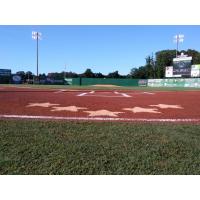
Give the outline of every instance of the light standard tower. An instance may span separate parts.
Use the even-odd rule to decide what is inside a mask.
[[[184,38],[184,35],[183,34],[179,34],[174,36],[174,41],[177,45],[176,50],[176,59],[177,57],[178,52],[179,42],[183,42]]]
[[[66,78],[66,63],[65,66],[64,78]]]
[[[32,34],[32,39],[36,40],[37,42],[37,78],[39,81],[38,72],[38,40],[42,40],[41,39],[42,34],[39,32],[37,32],[33,31]]]

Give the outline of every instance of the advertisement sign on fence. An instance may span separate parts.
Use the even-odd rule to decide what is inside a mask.
[[[138,82],[138,86],[147,86],[148,82],[148,80],[146,79],[140,79]]]
[[[15,84],[20,84],[22,80],[21,77],[22,76],[17,75],[13,75],[12,78],[12,82]]]
[[[148,86],[153,87],[198,87],[199,89],[200,85],[200,78],[186,78],[188,79],[181,78],[172,78],[170,79],[148,79]]]
[[[68,85],[72,85],[72,78],[65,78],[64,81],[65,83],[63,84]]]

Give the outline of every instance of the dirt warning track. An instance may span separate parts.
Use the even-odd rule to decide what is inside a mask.
[[[200,123],[200,91],[167,91],[163,92],[155,91],[148,91],[102,90],[98,91],[92,90],[79,90],[57,89],[41,89],[6,87],[1,87],[0,92],[0,118],[34,119],[66,120],[77,120],[81,121],[85,120],[94,121],[119,121],[142,122],[163,122]]]

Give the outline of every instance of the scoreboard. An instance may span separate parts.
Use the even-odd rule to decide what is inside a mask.
[[[192,65],[192,58],[193,57],[182,54],[178,57],[173,59],[173,66],[167,66],[165,69],[165,77],[194,77],[198,77],[198,73],[193,71],[197,68],[194,69],[194,65]]]
[[[4,76],[8,77],[9,76],[10,78],[11,74],[11,70],[9,69],[0,69],[0,76]]]
[[[173,61],[173,76],[178,76],[183,77],[185,76],[190,77],[191,75],[191,71],[192,57],[180,57],[178,58],[174,58]]]
[[[11,77],[11,70],[9,69],[0,69],[0,84],[5,84],[10,83]]]

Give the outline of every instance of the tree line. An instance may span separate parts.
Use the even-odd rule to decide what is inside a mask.
[[[146,61],[145,65],[138,67],[139,66],[134,67],[131,69],[129,74],[125,75],[120,75],[118,71],[111,72],[106,75],[105,75],[100,72],[96,73],[92,72],[91,68],[86,69],[84,73],[78,74],[74,72],[63,72],[65,71],[58,73],[59,72],[53,73],[49,73],[46,75],[45,73],[41,74],[39,74],[39,80],[43,80],[47,78],[60,80],[66,78],[75,78],[79,77],[92,78],[137,78],[141,79],[156,78],[164,78],[165,74],[165,67],[168,66],[172,66],[173,58],[177,57],[176,56],[176,50],[163,50],[155,53],[155,57],[153,54],[146,57]],[[193,60],[192,59],[192,64],[200,64],[200,52],[197,51],[192,49],[188,49],[187,51],[181,50],[183,51],[178,52],[178,54],[183,53],[189,56],[192,56]],[[15,73],[21,76],[22,80],[34,79],[35,75],[31,72],[30,71],[26,72],[22,71],[18,71],[20,72]]]
[[[165,76],[165,67],[168,66],[172,66],[173,64],[173,58],[177,57],[176,56],[176,50],[163,50],[155,53],[155,58],[153,55],[149,56],[146,57],[146,63],[144,66],[136,67],[132,68],[130,74],[131,77],[134,78],[140,78],[144,79],[153,78],[164,78]],[[182,50],[182,51],[177,52],[179,56],[182,53],[186,54],[184,55],[192,56],[192,64],[200,64],[200,52],[199,52],[195,50],[189,49],[186,51]]]

